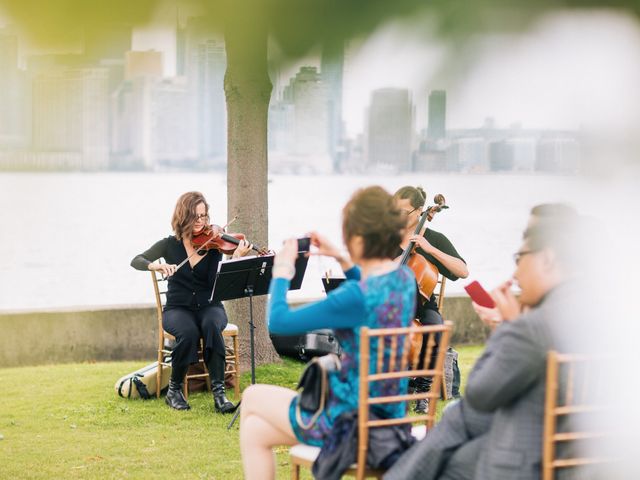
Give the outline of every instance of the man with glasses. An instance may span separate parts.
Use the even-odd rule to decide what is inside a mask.
[[[540,479],[546,364],[548,350],[563,352],[583,352],[596,343],[589,336],[589,322],[594,315],[585,286],[585,268],[589,263],[585,261],[582,239],[587,231],[581,218],[574,216],[570,219],[547,218],[539,220],[525,232],[522,244],[514,256],[517,265],[512,279],[521,289],[518,299],[510,290],[508,282],[492,293],[502,320],[491,336],[483,354],[470,372],[463,399],[447,408],[441,420],[427,436],[403,455],[385,475],[386,480],[405,479]],[[523,306],[529,309],[521,314]]]

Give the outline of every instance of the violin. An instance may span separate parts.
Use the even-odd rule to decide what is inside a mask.
[[[246,240],[246,236],[241,233],[223,233],[219,236],[214,235],[214,229],[215,225],[208,225],[200,232],[192,237],[192,244],[194,249],[199,252],[215,249],[225,254],[230,255],[236,250],[241,241]],[[265,255],[270,252],[266,249],[258,247],[252,244],[251,249],[255,251],[260,255]],[[220,226],[215,231],[221,231]]]
[[[427,260],[421,255],[415,252],[416,245],[416,241],[411,241],[403,253],[400,259],[400,265],[407,265],[414,273],[418,286],[418,291],[423,301],[427,301],[433,293],[437,284],[439,272],[436,266]],[[436,213],[449,208],[446,204],[445,197],[441,194],[437,194],[434,198],[435,205],[423,207],[420,219],[413,235],[418,235],[422,230],[426,221],[431,221]]]

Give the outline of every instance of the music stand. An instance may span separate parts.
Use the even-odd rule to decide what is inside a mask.
[[[268,294],[274,258],[272,255],[253,257],[243,257],[218,263],[218,270],[209,301],[214,302],[244,298],[249,297],[250,316],[249,320],[250,338],[251,383],[255,385],[255,350],[254,335],[255,325],[253,321],[253,309],[252,300],[254,296]],[[296,271],[290,285],[290,290],[300,289],[308,261],[305,252],[299,252],[295,264]],[[239,413],[240,401],[236,406],[236,412],[228,428],[229,430],[233,425]]]

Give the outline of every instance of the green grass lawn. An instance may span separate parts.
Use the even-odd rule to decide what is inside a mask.
[[[115,362],[111,363],[77,364],[0,369],[0,383],[3,387],[0,405],[0,479],[46,478],[51,479],[84,478],[141,478],[242,479],[237,425],[229,431],[225,428],[232,417],[214,414],[211,395],[203,393],[192,394],[189,399],[192,409],[187,412],[172,411],[164,403],[164,399],[147,401],[122,399],[116,395],[113,386],[118,378],[143,366],[143,362]],[[294,388],[302,370],[301,363],[286,360],[283,364],[263,366],[257,369],[257,380],[261,383],[269,383]],[[463,381],[483,347],[458,347]],[[278,478],[289,478],[287,448],[279,448],[277,452]],[[247,372],[242,378],[243,389],[251,381]]]

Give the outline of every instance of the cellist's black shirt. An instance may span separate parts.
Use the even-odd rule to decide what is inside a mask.
[[[426,240],[433,246],[444,253],[457,258],[466,263],[457,251],[449,239],[443,234],[428,228],[423,235]],[[450,280],[455,281],[459,278],[455,275],[433,256],[426,253],[422,248],[418,247],[416,251],[436,267],[443,276]],[[419,299],[416,317],[421,318],[425,310],[438,310],[435,295],[432,295],[428,302],[422,304]]]
[[[179,269],[168,280],[167,296],[165,310],[176,307],[200,308],[209,304],[209,300],[215,280],[218,264],[223,255],[215,249],[208,251],[204,258],[198,262],[193,269],[188,262]],[[172,235],[157,242],[147,250],[133,258],[130,265],[138,270],[148,270],[148,265],[159,258],[163,258],[169,264],[178,264],[187,258],[187,254],[183,244]]]

